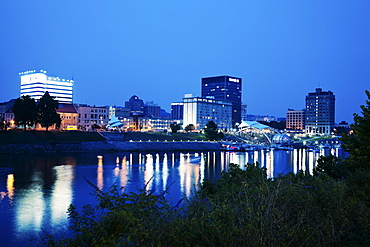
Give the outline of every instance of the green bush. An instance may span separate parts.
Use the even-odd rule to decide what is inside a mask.
[[[252,164],[248,165],[245,170],[234,164],[230,164],[229,170],[222,173],[220,178],[215,182],[207,180],[202,183],[201,188],[191,199],[183,201],[174,207],[165,198],[165,193],[155,195],[145,190],[141,190],[136,193],[121,193],[119,188],[113,187],[107,193],[95,188],[95,195],[98,202],[96,206],[87,205],[80,211],[71,205],[69,209],[69,216],[72,222],[71,228],[75,233],[74,237],[57,240],[50,236],[45,237],[45,243],[51,246],[288,246],[365,246],[370,244],[369,235],[369,204],[363,200],[362,191],[359,197],[345,181],[337,181],[324,173],[312,176],[301,171],[297,174],[292,173],[272,179],[267,178],[265,169]]]

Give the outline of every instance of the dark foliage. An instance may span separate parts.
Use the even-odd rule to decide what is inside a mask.
[[[362,169],[369,170],[370,168],[370,92],[366,90],[366,94],[368,98],[365,105],[361,105],[361,110],[362,116],[355,113],[354,116],[354,124],[351,125],[353,132],[354,133],[350,135],[344,134],[342,139],[340,140],[344,143],[343,147],[350,155],[347,161],[352,171],[359,169],[362,170]]]
[[[61,122],[61,119],[58,113],[56,112],[58,108],[58,101],[54,100],[47,91],[42,97],[39,102],[37,106],[38,112],[38,117],[37,122],[41,124],[41,126],[46,128],[46,131],[48,131],[48,128],[53,125],[56,124],[56,128],[58,128]]]
[[[23,125],[25,131],[27,130],[27,126],[32,126],[34,125],[36,120],[37,120],[37,111],[36,104],[34,99],[27,95],[26,96],[22,96],[19,98],[17,98],[12,109],[13,112],[15,117],[14,119],[17,126]]]
[[[7,126],[7,123],[6,123],[4,118],[2,118],[0,122],[0,130],[6,130]]]
[[[185,126],[184,130],[187,132],[190,132],[194,130],[195,128],[196,127],[192,124],[187,124],[189,125]]]
[[[172,133],[177,133],[178,130],[180,130],[181,126],[180,124],[172,123],[174,124],[170,124],[170,126]]]
[[[219,131],[217,126],[213,121],[209,121],[204,128],[204,132],[205,136],[208,140],[219,140],[223,138],[224,136],[224,134],[220,131]]]
[[[316,167],[313,169],[313,173],[316,177],[317,176],[321,173],[325,173],[326,174],[332,178],[338,180],[343,179],[347,176],[348,172],[348,170],[347,166],[340,161],[339,158],[334,156],[330,154],[329,156],[322,156],[318,159]]]
[[[123,193],[116,187],[112,187],[110,191],[104,192],[95,187],[95,195],[98,202],[97,206],[87,205],[81,210],[72,205],[69,209],[69,216],[72,222],[71,228],[75,233],[74,237],[58,240],[49,235],[43,239],[50,246],[289,246],[365,246],[370,244],[369,213],[369,204],[359,199],[344,181],[336,181],[325,173],[314,176],[301,172],[278,177],[272,180],[267,177],[265,168],[260,168],[256,165],[250,164],[244,169],[234,164],[230,164],[229,171],[223,172],[216,182],[204,181],[199,191],[186,203],[173,206],[165,199],[165,192],[156,195],[142,189],[137,193]]]

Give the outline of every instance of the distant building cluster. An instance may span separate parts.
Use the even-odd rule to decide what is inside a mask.
[[[288,109],[286,113],[286,118],[277,118],[273,116],[247,115],[247,105],[242,103],[242,78],[224,75],[225,76],[206,77],[201,79],[201,96],[195,96],[191,94],[185,94],[182,100],[171,104],[171,114],[167,112],[152,101],[145,102],[136,95],[124,102],[124,106],[93,106],[85,104],[78,104],[73,101],[73,87],[74,81],[48,75],[45,70],[33,71],[20,72],[20,96],[28,95],[37,101],[47,92],[59,102],[58,112],[62,120],[60,129],[77,129],[87,131],[95,129],[113,128],[122,131],[138,130],[145,131],[165,131],[170,129],[170,125],[174,123],[181,124],[183,128],[191,124],[195,130],[202,130],[210,120],[215,122],[220,129],[229,130],[240,128],[244,129],[257,121],[263,122],[280,121],[286,121],[286,131],[316,135],[329,135],[333,132],[335,115],[335,95],[330,91],[324,91],[318,87],[315,92],[308,93],[305,99],[306,105],[305,109],[300,110]],[[8,123],[10,127],[14,127],[12,108],[16,99],[8,101],[0,104],[0,119]]]

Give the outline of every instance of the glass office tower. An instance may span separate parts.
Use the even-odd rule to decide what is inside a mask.
[[[212,97],[216,100],[228,101],[232,103],[232,125],[235,129],[236,124],[241,124],[241,109],[242,101],[241,97],[242,93],[242,79],[237,77],[227,76],[217,76],[215,77],[210,77],[202,78],[202,82],[201,97],[206,98]]]

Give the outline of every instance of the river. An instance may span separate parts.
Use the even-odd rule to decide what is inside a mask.
[[[69,221],[66,212],[70,204],[74,204],[79,208],[89,203],[94,205],[95,201],[91,194],[94,189],[87,181],[95,185],[100,189],[106,191],[113,185],[121,186],[124,192],[134,192],[145,187],[150,190],[158,193],[168,188],[168,198],[173,204],[185,196],[191,196],[205,178],[215,180],[223,170],[227,169],[230,163],[238,163],[243,169],[247,163],[257,163],[267,168],[267,175],[271,177],[301,170],[311,172],[319,156],[333,154],[340,157],[344,155],[342,149],[323,149],[316,152],[303,149],[297,149],[290,151],[277,150],[271,151],[232,152],[150,153],[56,153],[0,155],[0,246],[34,246],[41,243],[41,236],[44,231],[59,237],[68,235]]]

